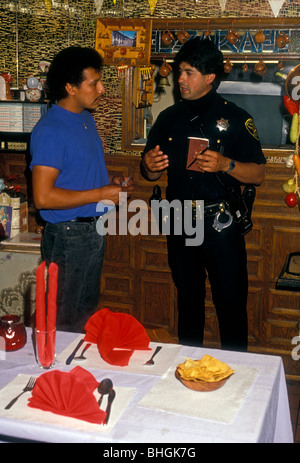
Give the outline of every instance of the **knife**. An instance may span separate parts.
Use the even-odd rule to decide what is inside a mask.
[[[115,398],[116,394],[115,390],[113,389],[110,393],[109,391],[108,400],[106,411],[106,417],[103,423],[107,425],[109,420],[111,408],[112,403]]]
[[[74,350],[69,357],[68,357],[66,361],[66,365],[69,365],[71,363],[75,356],[79,348],[80,348],[84,341],[84,339],[81,339],[77,345]]]

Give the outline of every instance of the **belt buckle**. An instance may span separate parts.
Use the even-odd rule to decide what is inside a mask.
[[[192,200],[192,217],[193,225],[196,221],[201,220],[203,219],[202,214],[204,214],[204,208],[202,204],[202,201],[197,202],[197,200]]]
[[[232,224],[233,218],[232,214],[226,209],[226,207],[222,201],[219,206],[220,211],[216,213],[212,227],[218,232],[220,232],[224,229],[228,227]],[[225,214],[227,217],[227,221],[225,222],[219,220],[222,215],[222,218]]]

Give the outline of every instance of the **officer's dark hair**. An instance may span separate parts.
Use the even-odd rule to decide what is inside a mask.
[[[224,72],[223,56],[214,43],[208,38],[203,39],[199,36],[190,39],[182,45],[182,46],[175,57],[174,62],[175,66],[178,70],[180,63],[185,62],[198,70],[204,75],[215,73],[216,76],[212,84],[214,88],[218,88],[219,84]]]
[[[47,75],[47,85],[49,92],[51,101],[53,102],[58,101],[68,96],[68,94],[65,88],[66,84],[69,83],[78,87],[79,87],[83,80],[84,80],[83,71],[88,68],[93,68],[98,72],[102,69],[103,63],[103,59],[97,51],[93,48],[89,47],[72,46],[60,51],[54,58],[50,65]]]

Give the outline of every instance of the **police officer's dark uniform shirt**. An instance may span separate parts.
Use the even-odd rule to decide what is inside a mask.
[[[209,145],[210,149],[222,152],[228,158],[243,162],[251,162],[262,164],[266,162],[261,147],[256,129],[252,117],[247,112],[218,95],[214,89],[207,94],[198,100],[180,100],[170,107],[162,111],[159,115],[149,134],[144,153],[158,145],[163,152],[168,155],[169,159],[167,197],[168,200],[178,199],[182,200],[189,199],[201,199],[209,201],[224,199],[228,197],[228,191],[217,178],[215,173],[203,173],[186,170],[188,143],[188,137],[197,137],[209,139]],[[232,177],[226,174],[221,174],[227,183],[240,187],[240,183]]]

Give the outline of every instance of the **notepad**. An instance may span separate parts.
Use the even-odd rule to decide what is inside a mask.
[[[188,138],[188,150],[186,168],[187,170],[191,170],[199,172],[201,172],[201,171],[197,164],[195,160],[195,152],[198,152],[199,154],[209,146],[209,140],[205,138],[189,137]]]

